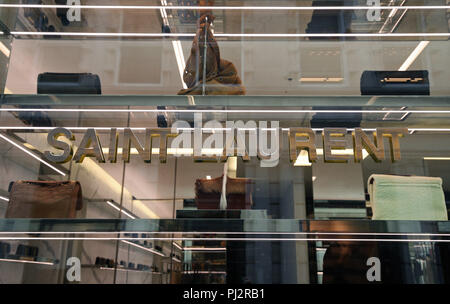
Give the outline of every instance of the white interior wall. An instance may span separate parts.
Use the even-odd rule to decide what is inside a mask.
[[[363,41],[329,42],[286,40],[268,41],[219,41],[222,58],[232,61],[237,68],[249,95],[360,95],[360,78],[363,70],[397,70],[408,57],[417,45],[418,41]],[[102,84],[103,94],[128,94],[175,95],[181,88],[181,81],[171,41],[167,40],[148,41],[76,40],[59,40],[15,39],[13,43],[10,66],[6,85],[11,92],[18,94],[36,94],[38,74],[46,72],[87,72],[99,74]],[[432,41],[409,69],[429,69],[432,95],[449,95],[450,90],[446,80],[450,78],[450,63],[447,59],[450,55],[447,41]],[[337,83],[303,83],[298,80],[302,77],[342,77],[344,81]],[[190,53],[191,41],[181,41],[185,61]]]

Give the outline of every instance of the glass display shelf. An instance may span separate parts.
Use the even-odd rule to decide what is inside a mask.
[[[207,234],[213,236],[210,240],[215,241],[224,234],[233,239],[258,240],[261,236],[276,240],[300,240],[317,241],[324,236],[328,238],[337,240],[350,237],[355,240],[361,240],[367,237],[394,241],[399,240],[412,241],[425,239],[432,241],[450,242],[450,221],[396,221],[362,220],[307,220],[285,219],[242,219],[216,218],[214,219],[0,219],[0,239],[48,239],[62,239],[123,240],[134,241],[154,239],[159,240],[165,240],[186,239],[179,234],[188,235]],[[150,235],[146,237],[139,236],[135,237],[123,235],[127,233],[145,233]]]
[[[2,107],[17,106],[61,107],[71,106],[90,107],[99,107],[112,106],[116,107],[171,106],[188,106],[194,109],[198,107],[210,107],[214,106],[231,107],[247,107],[251,108],[266,107],[276,108],[321,106],[334,107],[354,106],[371,108],[380,106],[381,107],[446,107],[450,106],[450,96],[407,96],[403,95],[383,96],[290,96],[283,95],[263,96],[195,96],[163,95],[159,96],[151,95],[58,95],[34,94],[26,95],[4,94],[0,96],[0,103]]]
[[[51,258],[39,257],[32,257],[22,256],[12,255],[8,255],[5,257],[0,258],[0,262],[21,263],[30,264],[43,265],[54,266],[58,264],[60,260],[49,259]]]
[[[81,267],[86,268],[94,269],[95,270],[118,271],[128,272],[137,273],[147,274],[158,275],[162,275],[162,273],[161,272],[157,272],[145,270],[131,269],[132,268],[119,267],[113,268],[115,267],[107,267],[95,265],[91,265],[83,264],[85,265],[81,265]]]

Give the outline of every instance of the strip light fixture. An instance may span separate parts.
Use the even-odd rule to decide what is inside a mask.
[[[411,134],[415,132],[450,132],[450,128],[409,128],[408,130]],[[50,130],[53,128],[43,127],[12,127],[0,126],[0,130]],[[176,153],[179,151],[189,153],[193,149],[185,148],[177,148],[174,150],[169,150],[172,148],[168,148],[168,153]],[[98,130],[105,130],[109,131],[112,128],[116,128],[117,130],[121,130],[126,129],[123,127],[93,127],[93,129]],[[67,127],[67,129],[74,130],[84,130],[91,129],[88,127]],[[147,128],[135,128],[131,127],[130,130],[137,131],[145,131]],[[178,131],[184,131],[182,130],[190,131],[194,131],[194,128],[190,129],[186,128],[177,128]],[[368,132],[377,130],[373,128],[362,128],[362,130]],[[318,132],[323,131],[325,128],[312,128],[313,131]],[[153,148],[151,153],[159,154],[159,148]],[[289,131],[289,128],[280,128],[281,131],[285,132]],[[348,128],[347,131],[354,131],[354,128]],[[217,151],[213,148],[210,153],[214,153]],[[272,131],[275,129],[267,128],[267,131]],[[107,152],[109,148],[104,148],[103,151]],[[210,128],[202,128],[202,130],[210,130]],[[237,128],[240,130],[245,130],[245,128]],[[119,147],[117,151],[121,151]],[[225,131],[229,129],[224,129]],[[264,128],[261,129],[264,130]]]
[[[186,274],[227,274],[227,272],[225,271],[198,271],[192,270],[194,271],[184,271],[181,273]]]
[[[183,78],[185,66],[185,60],[180,40],[173,40],[172,42],[172,46],[174,51],[179,72],[182,84],[183,89],[187,89],[187,86]],[[160,9],[160,13],[163,20],[163,24],[168,27],[170,26],[166,9],[164,7],[167,7],[167,3],[166,0],[161,0],[161,4],[164,6]]]
[[[183,250],[183,249],[178,243],[174,242],[173,241],[173,245],[179,249],[179,250]]]
[[[318,34],[302,33],[219,33],[215,34],[215,37],[236,38],[293,38],[326,37],[398,37],[450,37],[450,33],[445,33],[322,33]],[[100,37],[146,37],[150,38],[155,37],[194,37],[196,33],[129,33],[99,32],[100,33],[92,32],[41,32],[19,31],[11,31],[11,35],[21,36],[19,35],[38,36],[44,35],[47,36],[77,36]]]
[[[402,65],[399,69],[398,71],[407,71],[417,58],[429,44],[431,42],[429,41],[421,41]]]
[[[25,263],[33,264],[50,265],[50,266],[55,265],[53,264],[55,263],[51,262],[33,261],[25,260],[14,259],[0,258],[0,261],[5,262]]]
[[[9,202],[9,198],[2,196],[0,196],[0,200],[5,200],[3,201]]]
[[[132,113],[152,113],[156,112],[179,113],[270,113],[290,113],[288,114],[297,113],[401,113],[436,114],[450,114],[450,110],[278,110],[270,109],[272,110],[254,109],[239,110],[225,109],[210,109],[206,110],[198,109],[76,109],[72,108],[56,109],[48,109],[6,108],[0,108],[0,112],[74,112],[108,112],[115,113],[113,112]]]
[[[135,243],[129,241],[123,240],[120,241],[129,245],[135,246],[136,247],[150,252],[161,256],[164,257],[166,256],[162,253],[157,251],[150,248],[145,247]]]
[[[224,247],[184,247],[183,250],[186,251],[225,251],[228,250]]]
[[[380,10],[391,10],[395,9],[400,10],[408,9],[415,10],[441,10],[450,9],[450,6],[446,5],[420,6],[316,6],[318,7],[312,6],[181,6],[170,6],[170,9],[175,10],[270,10],[268,11],[279,10],[285,11],[287,10],[300,11],[323,10],[371,10],[375,9]],[[144,5],[140,6],[132,5],[71,5],[21,4],[0,4],[0,8],[66,8],[89,9],[114,9],[153,10],[157,10],[168,7],[160,6],[151,6]]]
[[[5,45],[3,42],[0,42],[0,50],[8,59],[10,56],[10,51]]]
[[[66,176],[66,174],[49,163],[40,158],[36,155],[25,148],[24,146],[17,143],[6,136],[2,134],[0,134],[0,138],[4,139],[4,140],[18,148],[30,156],[34,158],[48,167],[52,169],[58,173],[64,176]]]
[[[411,236],[434,237],[434,236],[441,237],[450,237],[449,233],[425,233],[385,232],[328,232],[278,232],[262,231],[258,232],[252,231],[239,232],[235,231],[178,231],[171,231],[41,231],[37,232],[27,231],[16,231],[10,232],[4,231],[0,231],[0,235],[11,234],[15,235],[19,233],[24,234],[36,234],[40,235],[59,234],[78,234],[82,233],[87,235],[92,234],[107,234],[116,235],[124,233],[131,233],[162,234],[166,235],[169,233],[174,233],[187,235],[191,234],[196,235],[194,234],[204,235],[202,234],[237,235],[241,234],[248,235],[343,235],[386,236],[403,236],[407,237]],[[168,237],[164,238],[157,238],[159,240],[185,240],[187,239],[192,240],[192,238],[181,238]],[[137,240],[152,240],[156,238],[147,237],[143,238],[138,237],[132,239]],[[107,240],[121,240],[126,238],[107,238]],[[50,239],[56,239],[61,240],[70,239],[72,238],[53,238]],[[28,239],[37,239],[34,237],[29,237]],[[83,239],[89,239],[88,237]]]
[[[216,238],[217,241],[306,241],[310,242],[325,241],[350,241],[355,242],[359,241],[370,242],[419,242],[436,243],[434,242],[450,243],[450,240],[446,239],[431,239],[427,238],[423,239],[388,239],[370,238],[366,239],[356,238]],[[120,238],[115,238],[111,237],[105,238],[71,237],[62,237],[58,238],[50,237],[0,237],[0,240],[73,240],[107,241],[120,240]],[[178,240],[201,241],[211,241],[211,238],[145,238],[148,240]],[[132,245],[154,253],[156,253],[148,248],[129,242]],[[123,243],[128,241],[122,240]],[[158,252],[158,254],[162,254]]]
[[[99,269],[104,270],[109,270],[113,271],[117,270],[118,271],[135,272],[143,272],[155,274],[161,274],[160,272],[156,272],[143,270],[132,269],[116,267],[117,268],[105,267],[99,267]]]
[[[136,219],[137,218],[133,216],[124,210],[116,206],[113,202],[109,201],[106,201],[106,203],[112,207],[120,212],[121,212],[126,215],[132,219]]]

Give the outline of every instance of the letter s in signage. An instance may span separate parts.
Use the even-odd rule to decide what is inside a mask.
[[[57,155],[49,151],[45,151],[44,154],[45,158],[51,162],[58,163],[65,163],[71,160],[73,155],[73,150],[72,146],[67,143],[63,141],[58,140],[59,137],[64,136],[72,141],[76,139],[75,138],[71,131],[65,128],[56,128],[48,133],[47,140],[48,144],[58,150],[63,150],[63,154]]]

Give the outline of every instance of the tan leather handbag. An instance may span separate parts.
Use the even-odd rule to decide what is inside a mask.
[[[178,95],[211,95],[245,95],[245,89],[233,63],[227,60],[221,59],[219,48],[217,43],[211,30],[211,23],[215,17],[209,14],[204,14],[199,18],[197,32],[192,45],[190,57],[188,58],[184,72],[183,79],[188,88],[179,91]]]
[[[52,181],[18,181],[13,184],[10,194],[10,200],[6,214],[6,218],[76,218],[76,210],[81,210],[83,205],[81,186],[79,182],[73,181],[66,181],[62,182]]]

